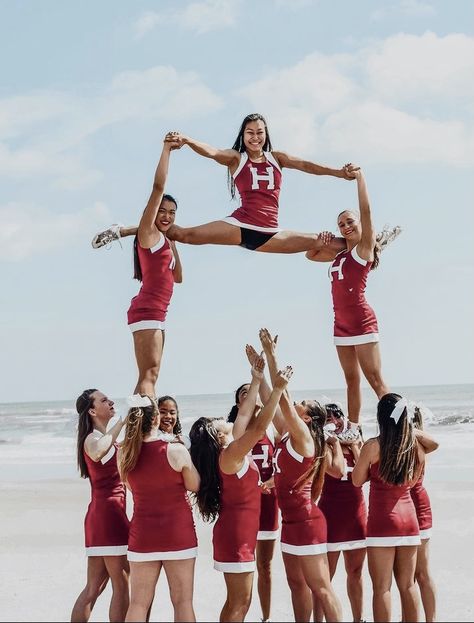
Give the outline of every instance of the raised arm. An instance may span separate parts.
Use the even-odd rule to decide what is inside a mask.
[[[232,149],[218,149],[205,143],[200,142],[179,132],[168,132],[164,140],[174,143],[177,143],[180,147],[183,145],[187,145],[195,152],[200,155],[214,160],[218,163],[226,166],[232,169],[237,167],[240,161],[240,153]]]
[[[176,244],[174,240],[168,240],[173,253],[175,260],[175,266],[173,270],[173,277],[175,283],[182,283],[183,279],[182,265]]]
[[[96,433],[92,432],[87,437],[84,444],[84,449],[87,455],[95,462],[99,462],[109,451],[118,438],[118,436],[124,425],[126,420],[120,418],[109,431],[99,437]]]
[[[424,450],[425,454],[431,453],[439,448],[439,444],[432,436],[428,434],[423,430],[414,428],[414,431],[416,439],[420,443]]]
[[[172,149],[176,149],[180,146],[175,142],[165,141],[163,147],[160,159],[156,169],[153,184],[152,191],[140,221],[138,229],[138,239],[141,246],[145,248],[150,248],[156,244],[162,235],[156,225],[156,219],[163,197],[169,166],[170,153]]]
[[[293,372],[291,367],[287,366],[284,370],[277,373],[273,389],[270,398],[261,410],[259,414],[252,424],[239,439],[233,440],[222,452],[220,461],[221,469],[226,473],[236,473],[242,465],[245,457],[253,447],[264,435],[273,417],[280,398]]]
[[[250,422],[254,416],[257,398],[258,396],[260,384],[262,380],[265,363],[263,357],[258,356],[252,364],[251,373],[252,377],[248,392],[240,407],[235,421],[233,427],[233,435],[234,439],[240,438],[246,431]]]
[[[372,221],[367,185],[361,169],[351,172],[357,180],[359,209],[362,233],[360,241],[357,246],[357,251],[360,257],[365,260],[372,261],[374,257],[373,252],[376,240],[376,233]]]
[[[348,168],[351,163],[345,165],[339,169],[329,167],[294,156],[292,156],[284,152],[274,151],[273,153],[282,168],[283,167],[299,170],[306,173],[317,175],[327,175],[349,180],[354,179],[354,176],[349,173]]]

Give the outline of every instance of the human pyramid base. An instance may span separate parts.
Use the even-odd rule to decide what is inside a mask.
[[[77,458],[80,474],[91,482],[91,501],[84,521],[88,582],[72,607],[71,622],[86,621],[110,578],[112,589],[110,621],[149,621],[159,574],[164,567],[176,621],[196,621],[193,600],[195,558],[199,553],[192,508],[204,521],[213,523],[213,567],[224,574],[226,601],[212,620],[243,622],[251,604],[254,574],[257,569],[262,621],[271,621],[271,565],[279,539],[295,621],[342,621],[341,599],[349,599],[353,621],[363,621],[363,569],[366,559],[372,586],[373,621],[390,621],[392,577],[398,587],[403,621],[419,621],[421,593],[426,622],[435,620],[435,588],[428,569],[428,550],[432,519],[429,498],[423,483],[425,455],[439,446],[423,429],[423,409],[391,390],[382,376],[377,317],[365,298],[367,276],[378,265],[381,251],[401,233],[398,227],[377,233],[373,224],[366,181],[360,168],[350,162],[337,170],[273,149],[265,119],[259,113],[245,116],[232,149],[218,149],[175,131],[166,134],[149,199],[137,226],[114,225],[95,235],[91,245],[98,249],[128,236],[134,236],[134,277],[142,283],[139,293],[132,299],[128,312],[139,376],[133,394],[127,399],[128,413],[113,424],[114,402],[98,389],[87,389],[77,398],[78,425]],[[277,357],[277,338],[264,327],[258,332],[258,349],[248,343],[244,349],[250,368],[249,379],[235,391],[235,402],[227,417],[200,417],[193,423],[188,436],[183,434],[176,399],[168,394],[157,397],[155,389],[162,360],[166,317],[175,284],[184,280],[177,244],[238,245],[252,251],[275,253],[304,253],[307,260],[328,263],[334,312],[334,342],[347,387],[347,416],[339,404],[312,398],[294,403],[287,388],[293,373],[292,365],[280,366]],[[226,167],[232,198],[238,193],[241,205],[230,215],[214,222],[183,228],[175,224],[177,201],[165,191],[171,152],[186,146]],[[329,232],[305,233],[283,230],[278,225],[279,195],[284,167],[316,175],[329,175],[357,184],[358,210],[344,210],[336,217],[340,237]],[[362,372],[377,396],[378,436],[364,441],[360,424]],[[331,583],[342,551],[347,579],[347,597],[335,593]],[[126,515],[126,487],[133,497],[133,517]],[[368,507],[361,487],[369,481]]]

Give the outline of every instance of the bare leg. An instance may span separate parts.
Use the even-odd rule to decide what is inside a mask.
[[[318,597],[313,593],[313,620],[316,622],[322,622],[324,619],[323,607]],[[333,551],[327,553],[328,562],[329,566],[330,579],[332,580],[336,571],[340,553],[339,551]]]
[[[120,234],[121,239],[122,238],[130,236],[135,236],[138,232],[138,226],[121,226],[119,230]]]
[[[87,559],[87,580],[86,585],[78,597],[73,607],[71,615],[71,623],[83,623],[89,620],[92,610],[98,597],[104,589],[107,583],[109,577],[103,557],[95,556],[89,556]]]
[[[239,227],[232,225],[223,221],[214,221],[209,223],[193,227],[184,228],[176,225],[172,225],[167,232],[167,237],[171,240],[187,244],[198,245],[208,244],[225,245],[239,245],[241,242],[241,232]]]
[[[418,547],[416,568],[415,575],[415,579],[419,586],[422,601],[425,614],[425,620],[432,623],[436,618],[436,589],[433,579],[430,574],[429,565],[429,539],[422,539],[422,543]]]
[[[362,570],[366,555],[366,548],[360,548],[362,549],[344,551],[344,558],[347,577],[347,593],[350,601],[353,618],[353,621],[361,621],[363,618],[363,589]]]
[[[401,604],[404,621],[418,621],[418,597],[415,584],[415,575],[417,552],[418,546],[400,546],[396,548],[394,567],[394,575],[400,594]]]
[[[311,592],[306,582],[301,565],[301,557],[283,552],[282,554],[288,583],[291,592],[291,596],[295,621],[300,622],[309,622],[312,609],[312,597]]]
[[[256,550],[256,558],[258,577],[258,592],[262,613],[262,617],[264,621],[270,618],[271,602],[271,564],[274,552],[275,540],[258,540]]]
[[[353,348],[355,348],[360,366],[365,377],[376,394],[379,399],[384,395],[390,392],[389,388],[383,380],[381,370],[381,359],[380,350],[378,342],[365,344],[357,345]]]
[[[369,573],[372,581],[373,593],[372,603],[373,607],[373,620],[379,622],[386,622],[391,621],[391,591],[392,578],[395,556],[395,547],[367,547]]]
[[[130,562],[130,585],[131,589],[130,604],[125,619],[126,622],[142,622],[146,620],[147,613],[151,605],[162,566],[162,563],[158,561],[152,561],[148,562]]]
[[[139,375],[135,389],[135,393],[147,394],[153,396],[155,395],[155,386],[158,378],[161,362],[164,340],[164,331],[157,329],[146,329],[133,332],[134,346]]]
[[[224,577],[227,590],[227,594],[226,601],[220,615],[219,622],[243,622],[250,606],[252,594],[253,578],[254,572],[245,572],[243,573],[224,573]]]
[[[174,610],[174,622],[196,622],[193,606],[194,571],[195,563],[195,558],[191,559],[177,560],[172,560],[164,561],[163,565],[167,578],[170,592],[170,596]]]
[[[361,396],[360,379],[360,368],[355,346],[336,346],[338,356],[345,378],[347,389],[347,397],[348,417],[351,422],[358,423],[359,421],[362,400]]]
[[[124,622],[129,605],[129,565],[126,556],[108,556],[103,558],[112,584],[112,596],[109,609],[109,620],[112,622]]]
[[[342,611],[340,603],[331,585],[327,555],[323,554],[301,556],[301,567],[305,580],[311,591],[314,597],[318,599],[322,606],[326,621],[331,622],[335,622],[342,621]]]
[[[346,250],[347,246],[345,239],[341,238],[335,238],[327,245],[324,244],[317,233],[304,233],[289,231],[281,231],[276,234],[267,242],[257,249],[256,251],[272,253],[285,253],[289,254],[314,250],[322,251],[326,250],[335,254],[342,250]]]

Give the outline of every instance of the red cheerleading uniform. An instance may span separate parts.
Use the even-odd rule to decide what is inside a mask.
[[[282,516],[281,548],[283,552],[299,556],[327,553],[327,529],[326,520],[320,509],[311,499],[311,481],[306,482],[298,491],[293,488],[298,479],[308,470],[314,461],[314,457],[308,458],[299,455],[292,446],[290,438],[287,433],[278,444],[274,457],[274,475],[278,501]]]
[[[143,443],[136,466],[128,473],[128,483],[133,495],[134,508],[131,522],[128,549],[128,559],[133,562],[189,559],[197,556],[197,541],[192,511],[181,473],[171,468],[167,456],[168,441],[158,440]]]
[[[345,475],[339,479],[326,474],[322,491],[318,504],[327,521],[327,545],[328,551],[354,550],[366,547],[367,511],[362,488],[353,486],[351,478],[351,473],[355,465],[355,460],[352,452],[348,447],[348,454],[344,453],[345,469]]]
[[[411,497],[409,484],[399,485],[392,485],[381,480],[379,476],[379,462],[370,465],[370,484],[369,505],[367,529],[367,547],[411,546],[420,544],[419,527],[414,504]]]
[[[262,232],[273,233],[280,231],[278,220],[279,198],[282,174],[280,166],[271,152],[264,152],[266,162],[257,163],[250,161],[246,152],[242,152],[239,165],[233,176],[234,181],[240,196],[241,204],[225,221],[244,228]]]
[[[270,493],[261,493],[261,500],[260,521],[257,540],[273,540],[277,538],[279,532],[278,509],[278,503],[275,488],[271,488]],[[263,438],[256,444],[252,450],[252,457],[258,469],[260,476],[260,480],[264,482],[272,477],[273,473],[273,466],[272,461],[274,453],[274,438],[272,429],[268,429]]]
[[[431,537],[432,521],[432,513],[430,499],[428,494],[423,484],[424,473],[422,474],[417,482],[410,490],[410,494],[414,504],[418,521],[420,534],[420,539],[428,539]]]
[[[355,246],[352,250],[339,253],[328,269],[331,282],[334,316],[334,344],[341,346],[362,344],[379,341],[377,318],[374,312],[365,299],[365,292],[367,277],[373,262],[363,260],[358,254]]]
[[[137,241],[138,255],[142,272],[142,285],[138,294],[132,300],[128,312],[128,323],[132,331],[151,328],[164,330],[166,315],[173,291],[174,285],[173,271],[176,261],[168,239],[162,234],[157,244],[149,249],[143,249]]]
[[[116,446],[114,445],[100,461],[96,462],[91,459],[84,450],[83,454],[88,470],[91,489],[91,500],[84,521],[86,556],[113,556],[126,555],[129,530],[129,522],[126,512],[126,491],[118,473]]]
[[[219,466],[221,481],[221,506],[218,518],[213,529],[213,547],[214,569],[228,573],[241,573],[255,570],[255,553],[259,521],[261,492],[258,485],[259,479],[258,469],[251,458],[245,457],[244,464],[237,474],[224,474]]]

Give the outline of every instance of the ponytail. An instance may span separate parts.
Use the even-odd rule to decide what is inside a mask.
[[[324,482],[326,459],[326,444],[323,427],[325,424],[327,416],[326,410],[319,402],[315,401],[314,405],[308,405],[308,409],[307,414],[311,417],[311,421],[307,424],[314,442],[315,452],[315,457],[312,464],[309,468],[296,482],[294,486],[297,490],[302,489],[307,482],[311,480],[311,498],[314,502],[320,496]]]
[[[158,413],[156,402],[152,399],[152,406],[142,407],[134,407],[129,410],[125,430],[125,437],[119,455],[119,472],[123,483],[127,480],[129,472],[133,470],[137,463],[140,453],[144,436],[150,433],[154,419]]]
[[[76,410],[79,416],[78,424],[77,445],[76,453],[77,457],[77,464],[81,478],[89,478],[89,474],[87,464],[84,455],[84,445],[86,437],[93,431],[93,425],[88,411],[93,407],[94,400],[91,396],[99,390],[95,389],[85,389],[76,401]]]

